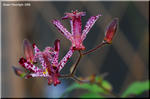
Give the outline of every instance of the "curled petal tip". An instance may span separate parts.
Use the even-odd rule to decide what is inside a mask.
[[[26,62],[28,61],[22,57],[23,58],[20,58],[19,62],[21,65],[25,63]]]
[[[59,38],[58,40],[57,38],[55,41],[56,44],[56,42],[60,42]]]
[[[68,16],[67,15],[61,18],[63,20],[68,19]]]
[[[35,48],[36,44],[34,43],[33,42],[32,47]]]
[[[118,18],[114,18],[110,24],[108,26],[105,32],[105,34],[104,41],[108,43],[112,43],[112,40],[116,32],[118,24],[118,20],[120,20]]]
[[[74,10],[76,11],[72,11],[71,13],[65,13],[65,15],[66,16],[62,17],[62,20],[70,18],[72,19],[74,17],[85,16],[86,14],[86,12],[79,12],[78,10]]]
[[[54,23],[58,21],[59,20],[54,19],[51,21],[54,25]]]
[[[55,81],[54,82],[54,86],[57,86],[55,85],[62,83],[58,80],[57,80]]]

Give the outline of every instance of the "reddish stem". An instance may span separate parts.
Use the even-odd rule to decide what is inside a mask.
[[[77,67],[77,66],[79,63],[82,57],[81,51],[79,49],[79,53],[80,55],[73,69],[71,73],[71,75],[73,75]]]
[[[100,48],[104,45],[109,43],[106,42],[104,41],[99,44],[99,45],[92,49],[86,52],[82,53],[82,55],[85,55],[95,51],[99,48]]]

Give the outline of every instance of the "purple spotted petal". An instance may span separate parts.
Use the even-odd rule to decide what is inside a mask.
[[[100,16],[102,16],[100,14],[96,16],[92,16],[87,22],[82,33],[81,39],[82,37],[82,42],[86,37],[86,36],[92,27],[99,17]]]
[[[33,46],[35,54],[39,52],[40,52],[39,48],[37,47],[35,43],[31,46]]]
[[[71,26],[72,36],[73,34],[74,39],[77,39],[81,37],[81,31],[82,25],[81,20],[81,16],[77,17],[75,17],[70,20]]]
[[[33,72],[36,72],[41,71],[38,67],[32,64],[25,59],[23,58],[22,57],[19,61],[20,65],[21,65],[25,68]]]
[[[44,70],[45,68],[46,70],[46,65],[44,61],[42,53],[36,45],[37,44],[33,44],[33,46],[35,54],[35,57],[37,60],[38,58]],[[48,49],[47,47],[46,51]]]
[[[37,73],[32,73],[28,75],[25,77],[26,79],[32,77],[48,77],[48,75],[42,72],[35,72]]]
[[[52,63],[55,67],[58,63],[58,59],[60,47],[60,40],[56,39],[58,40],[55,40],[54,45],[55,54],[52,61]]]
[[[52,22],[57,28],[67,39],[72,40],[71,36],[72,38],[72,34],[69,32],[68,31],[61,23],[59,20],[52,20]]]
[[[61,70],[70,58],[73,54],[74,50],[70,49],[68,52],[60,62],[59,61],[58,68],[60,72]]]

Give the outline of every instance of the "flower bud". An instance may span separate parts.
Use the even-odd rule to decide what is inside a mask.
[[[20,69],[13,66],[13,69],[16,75],[20,77],[25,77],[26,73]]]
[[[23,42],[23,46],[24,52],[26,58],[29,62],[33,62],[34,58],[34,56],[32,46],[28,40],[26,38]]]
[[[108,26],[106,29],[105,34],[104,41],[108,43],[112,43],[112,40],[116,32],[118,23],[118,18],[117,18],[113,19],[113,20]]]

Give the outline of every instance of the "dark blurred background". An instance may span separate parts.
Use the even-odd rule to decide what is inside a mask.
[[[55,87],[53,85],[48,87],[47,79],[41,78],[34,78],[25,80],[16,76],[13,71],[12,67],[13,65],[19,68],[23,69],[18,63],[19,58],[24,55],[22,46],[23,40],[25,38],[29,39],[31,43],[36,43],[42,51],[46,46],[53,46],[53,41],[57,38],[61,40],[61,47],[59,61],[66,54],[71,44],[64,36],[62,36],[50,21],[54,19],[61,19],[64,15],[65,12],[71,12],[71,10],[77,10],[86,12],[86,16],[82,18],[83,28],[86,22],[90,17],[98,14],[102,14],[102,15],[95,24],[92,28],[88,34],[84,44],[88,50],[94,47],[102,41],[104,37],[104,32],[106,27],[113,18],[118,17],[119,19],[119,27],[116,35],[113,41],[112,45],[109,45],[102,48],[93,53],[86,56],[82,59],[78,67],[76,74],[82,77],[86,77],[92,74],[98,74],[109,73],[105,78],[107,80],[112,84],[114,93],[118,94],[122,92],[127,88],[130,83],[137,81],[141,81],[149,79],[149,27],[149,2],[112,2],[102,2],[98,1],[92,2],[83,1],[79,2],[51,2],[18,2],[21,3],[29,3],[31,6],[4,6],[4,3],[17,3],[15,2],[2,2],[2,9],[1,13],[2,21],[2,56],[1,73],[2,81],[1,88],[2,94],[1,92],[2,97],[51,97],[58,98],[73,81],[70,79],[61,79],[61,84]],[[75,53],[71,59],[63,69],[60,73],[69,73],[70,68],[75,61],[79,53]],[[69,20],[64,20],[66,21],[61,21],[70,32],[70,27]],[[70,97],[78,97],[80,94],[77,90],[67,96]]]

